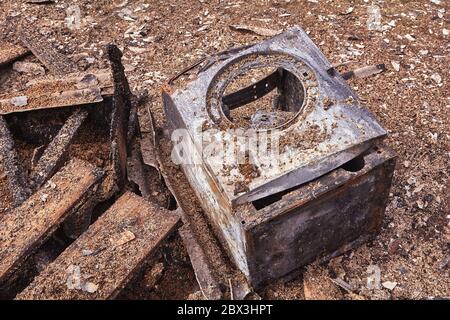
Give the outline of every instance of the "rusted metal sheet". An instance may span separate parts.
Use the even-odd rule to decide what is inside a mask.
[[[294,27],[273,38],[229,55],[227,59],[217,62],[205,71],[200,73],[187,89],[175,90],[171,95],[164,93],[166,115],[175,126],[188,129],[194,147],[199,149],[203,146],[202,133],[205,127],[222,131],[229,129],[251,129],[258,133],[270,131],[273,141],[279,141],[280,157],[286,159],[275,166],[270,166],[272,154],[264,155],[255,154],[258,150],[250,150],[250,156],[255,163],[256,169],[264,173],[249,180],[243,174],[231,175],[223,169],[223,163],[216,161],[215,156],[204,155],[205,168],[209,170],[229,203],[233,206],[262,198],[273,193],[279,192],[309,181],[334,169],[365,151],[373,140],[380,139],[386,135],[386,131],[379,125],[369,111],[361,107],[356,95],[340,76],[332,77],[325,72],[331,65],[302,29]],[[263,115],[270,119],[278,114],[286,121],[273,126],[269,123],[262,128],[261,117],[256,117],[245,127],[229,117],[230,107],[224,103],[233,98],[232,107],[240,104],[235,95],[225,95],[225,91],[230,83],[239,76],[254,69],[271,67],[282,71],[281,81],[277,86],[286,103],[286,110],[275,110]],[[217,135],[217,144],[226,144],[230,137]],[[273,87],[273,77],[269,77],[265,82],[263,87]],[[241,97],[242,102],[246,102],[247,94]],[[231,154],[227,162],[234,163]],[[243,189],[237,187],[243,183],[247,186]]]
[[[222,297],[230,299],[232,295],[237,300],[243,299],[250,295],[256,295],[242,272],[229,262],[231,261],[223,256],[223,250],[214,233],[204,213],[201,208],[204,204],[196,198],[195,189],[190,187],[188,180],[179,167],[174,165],[170,157],[172,149],[171,144],[166,141],[161,143],[158,138],[155,142],[156,148],[155,155],[165,183],[172,193],[182,211],[182,218],[185,225],[186,225],[197,245],[188,241],[185,243],[187,250],[194,250],[192,257],[190,252],[191,262],[197,275],[200,288],[208,288],[213,296],[217,296],[216,286],[215,281],[222,293]],[[228,286],[231,278],[232,287]],[[188,249],[192,244],[194,248]],[[195,252],[200,249],[202,252]]]
[[[30,176],[32,182],[35,190],[39,189],[46,180],[57,171],[63,163],[69,146],[77,133],[80,127],[89,114],[87,110],[79,109],[71,114],[63,126],[55,137],[46,148],[32,172]]]
[[[9,43],[0,43],[0,67],[11,63],[21,58],[26,55],[30,52],[27,48],[13,44]]]
[[[77,71],[77,67],[75,63],[69,59],[64,55],[60,53],[41,35],[37,32],[33,32],[31,28],[27,28],[22,30],[20,35],[20,39],[25,46],[45,65],[48,70],[55,74],[63,75],[75,72]]]
[[[29,199],[20,206],[6,213],[0,217],[0,284],[7,280],[21,265],[44,241],[50,237],[66,218],[86,202],[88,198],[95,194],[94,190],[102,176],[102,172],[93,166],[81,160],[72,160],[37,192],[32,195]]]
[[[196,277],[198,283],[203,294],[206,299],[211,300],[217,300],[223,298],[223,294],[219,288],[219,284],[217,280],[216,280],[203,250],[190,229],[189,225],[185,225],[178,231],[184,243],[189,255]]]
[[[260,286],[272,280],[285,275],[294,270],[323,256],[333,257],[335,252],[341,254],[375,237],[381,228],[395,165],[395,153],[387,147],[380,147],[377,151],[373,149],[363,157],[363,167],[358,170],[344,166],[316,180],[288,193],[280,195],[280,199],[257,210],[254,202],[252,207],[242,208],[236,213],[242,221],[248,248],[246,252],[249,263],[249,273],[254,284]]]
[[[114,84],[113,107],[111,126],[111,134],[112,158],[114,174],[114,180],[115,184],[119,190],[123,189],[127,179],[127,169],[126,171],[128,151],[127,144],[129,119],[131,107],[132,94],[130,90],[128,82],[125,75],[124,68],[121,61],[122,53],[115,45],[109,44],[106,49],[111,65],[112,73]]]
[[[26,172],[22,166],[15,148],[15,144],[7,123],[4,117],[0,115],[0,170],[5,173],[7,177],[10,191],[13,199],[13,205],[18,206],[29,197],[31,193],[31,189],[28,185]]]
[[[18,295],[16,299],[114,299],[130,279],[139,269],[146,260],[151,257],[162,241],[176,229],[180,220],[175,213],[160,208],[134,194],[127,192],[122,196],[82,235],[72,244],[31,283],[22,293]]]

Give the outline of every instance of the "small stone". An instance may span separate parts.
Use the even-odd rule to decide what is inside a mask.
[[[397,285],[397,282],[387,281],[386,281],[382,283],[382,286],[387,289],[392,291]]]
[[[442,30],[444,36],[448,36],[450,34],[450,30],[445,28],[443,28],[443,32]]]
[[[98,285],[91,282],[85,282],[82,286],[82,290],[89,293],[95,293],[98,289],[99,286]]]
[[[421,209],[423,209],[425,206],[424,202],[421,200],[417,200],[416,202],[417,206]]]
[[[352,13],[354,10],[354,8],[352,7],[348,7],[343,14],[347,15],[348,14]]]
[[[94,252],[95,251],[84,249],[82,250],[81,251],[82,255],[85,256],[89,256],[93,254]]]
[[[46,202],[48,198],[48,194],[42,194],[41,199],[42,202]]]
[[[28,104],[28,97],[26,96],[19,96],[11,99],[11,103],[16,107],[20,107],[25,106]]]
[[[410,161],[407,160],[403,162],[403,164],[405,168],[409,168],[410,164]]]
[[[126,243],[135,239],[135,236],[131,231],[127,230],[123,231],[125,232],[120,233],[116,239],[111,239],[112,244],[113,242],[114,247],[118,247]]]
[[[393,65],[394,70],[398,72],[400,69],[400,63],[396,61],[391,61],[392,67]]]
[[[430,78],[435,82],[438,84],[440,84],[442,82],[442,78],[438,73],[434,73]]]
[[[410,41],[415,41],[415,39],[412,35],[408,34],[407,35],[406,33],[405,38]]]
[[[68,277],[66,281],[66,285],[69,290],[74,290],[74,289],[78,290],[82,288],[81,283],[81,276],[80,267],[76,265],[70,264],[66,271],[68,275]]]

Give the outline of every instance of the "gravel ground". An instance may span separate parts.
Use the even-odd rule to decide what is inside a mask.
[[[398,155],[397,167],[382,232],[376,240],[325,264],[308,266],[303,274],[289,281],[275,283],[261,292],[262,298],[299,299],[318,297],[326,299],[426,299],[440,297],[450,298],[450,235],[449,158],[450,154],[449,45],[449,3],[443,0],[403,1],[333,1],[317,0],[301,1],[287,0],[211,1],[203,0],[181,1],[70,1],[62,0],[47,4],[30,4],[25,1],[0,0],[0,40],[17,41],[11,27],[21,23],[23,27],[38,30],[54,43],[59,50],[73,58],[81,69],[89,70],[108,67],[103,50],[105,43],[114,42],[124,51],[124,62],[129,68],[128,76],[134,90],[147,89],[154,101],[152,106],[158,125],[162,125],[164,118],[159,97],[161,85],[174,74],[204,55],[236,46],[253,43],[267,38],[256,33],[236,31],[230,25],[245,25],[279,31],[294,25],[301,25],[333,64],[347,63],[345,68],[351,69],[366,65],[384,63],[388,70],[370,78],[350,80],[350,84],[366,105],[389,132],[387,143],[395,149]],[[12,81],[5,78],[0,86],[1,93],[11,89]],[[330,278],[338,278],[350,286],[346,289],[330,282]],[[0,186],[4,189],[4,178],[0,173]],[[172,277],[171,281],[183,281],[182,277]],[[332,286],[330,290],[313,290]],[[380,283],[373,281],[380,274]],[[192,283],[192,273],[188,277]]]

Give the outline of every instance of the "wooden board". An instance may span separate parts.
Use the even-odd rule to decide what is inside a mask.
[[[86,195],[92,194],[92,189],[96,186],[102,175],[100,171],[92,165],[80,160],[75,159],[70,162],[46,183],[43,187],[20,206],[6,213],[0,217],[0,284],[8,278],[25,260],[29,256],[56,230],[67,217],[86,201]]]
[[[58,108],[96,103],[103,101],[103,98],[112,96],[112,81],[110,73],[100,70],[100,73],[81,73],[67,74],[64,78],[58,77],[49,77],[41,78],[28,82],[26,90],[5,93],[0,95],[0,114],[3,115],[12,113],[25,112],[34,110]],[[18,99],[23,99],[22,103],[17,103]]]
[[[144,261],[152,255],[157,247],[169,234],[175,230],[180,220],[177,214],[156,206],[140,197],[132,193],[127,192],[122,196],[83,234],[71,245],[52,263],[20,294],[15,298],[20,299],[113,299],[139,269]]]
[[[27,29],[27,32],[22,32],[20,39],[24,45],[30,49],[30,50],[52,73],[62,75],[75,72],[77,71],[77,67],[75,63],[69,59],[64,55],[57,51],[47,39],[43,37],[40,33],[32,31],[31,29]]]
[[[0,43],[0,67],[11,63],[17,60],[26,55],[30,52],[28,49],[21,46],[16,45],[8,43]]]

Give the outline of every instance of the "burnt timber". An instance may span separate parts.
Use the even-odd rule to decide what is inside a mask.
[[[52,234],[63,222],[67,218],[88,200],[89,196],[94,194],[94,190],[102,176],[102,172],[93,166],[83,161],[75,159],[71,161],[60,171],[53,176],[43,187],[20,206],[8,212],[0,217],[0,283],[4,282],[45,240],[49,238]]]
[[[10,190],[13,200],[13,205],[18,206],[30,196],[31,192],[31,188],[29,188],[27,181],[28,180],[27,175],[19,161],[17,152],[15,148],[15,144],[7,123],[3,116],[0,115],[0,168],[6,173]]]
[[[180,220],[177,214],[160,208],[138,196],[131,193],[125,193],[84,233],[71,245],[30,284],[16,299],[112,299],[116,296],[146,259],[150,257],[156,249],[176,228]],[[69,279],[70,273],[74,269],[79,270],[79,280]],[[87,280],[95,290],[90,290],[86,285]],[[72,284],[68,283],[72,280]]]

